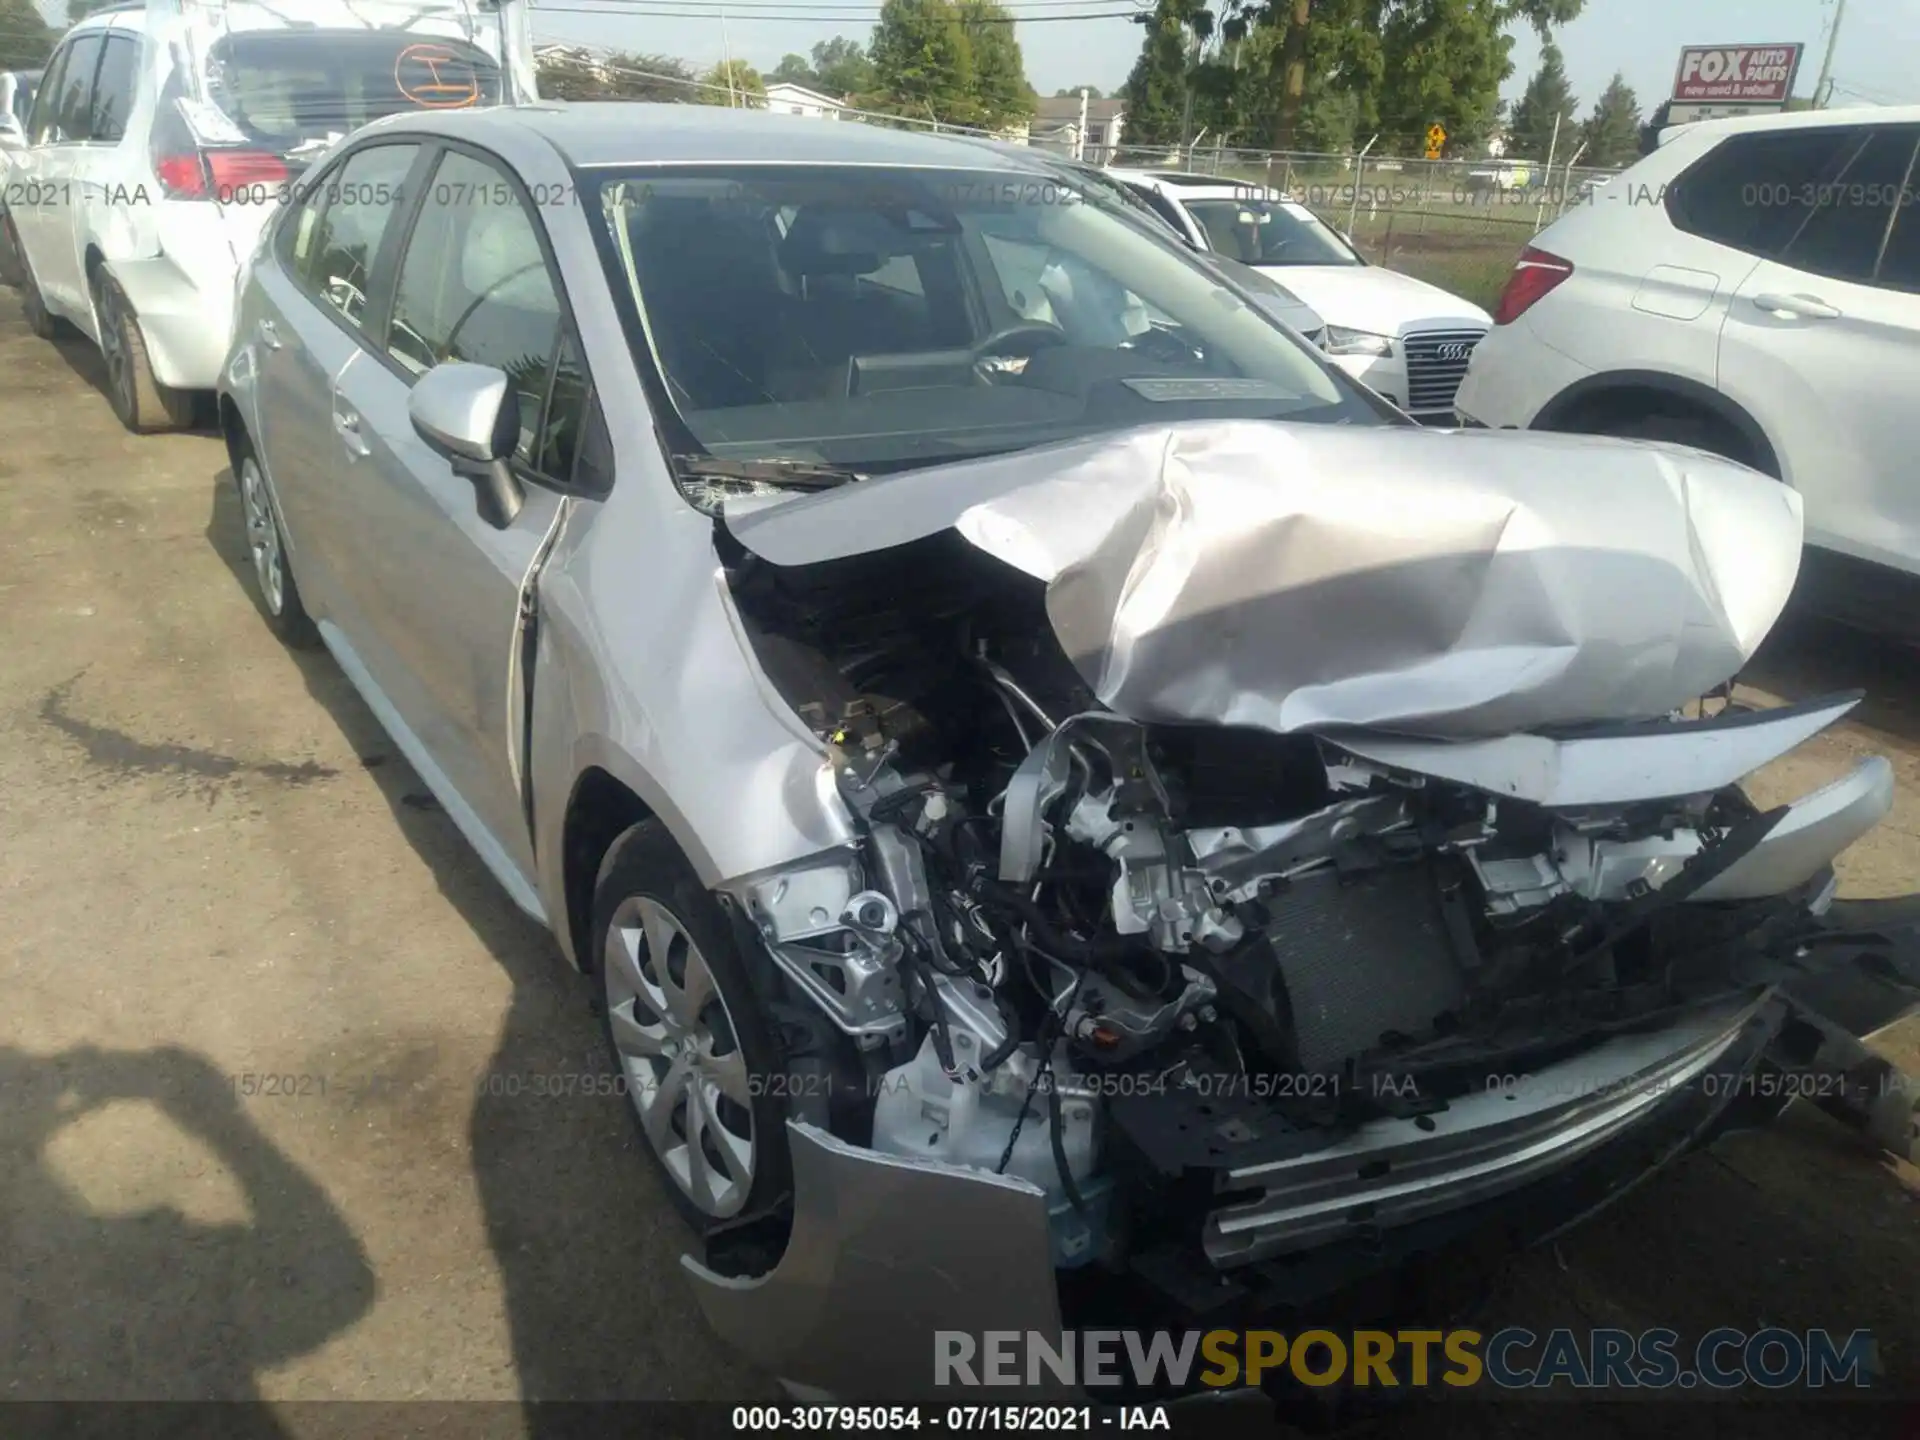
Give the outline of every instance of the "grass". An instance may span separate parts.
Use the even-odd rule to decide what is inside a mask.
[[[1362,211],[1353,219],[1352,236],[1359,250],[1374,263],[1415,276],[1491,311],[1505,285],[1519,252],[1534,234],[1533,211],[1502,205],[1423,209],[1418,211]],[[1330,217],[1344,223],[1346,216]]]

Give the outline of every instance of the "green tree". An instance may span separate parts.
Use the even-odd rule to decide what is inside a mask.
[[[577,101],[614,100],[665,102],[688,102],[697,96],[695,72],[683,61],[666,55],[613,52],[599,59],[562,55],[543,60],[539,69],[540,92],[545,98]]]
[[[1508,126],[1508,153],[1515,157],[1544,163],[1554,148],[1556,128],[1560,139],[1559,158],[1564,159],[1578,143],[1573,138],[1577,103],[1570,86],[1562,54],[1557,45],[1549,40],[1543,47],[1541,65],[1515,106]]]
[[[720,106],[737,105],[748,106],[765,98],[765,83],[760,74],[746,61],[737,58],[717,63],[701,76],[701,87],[696,93],[700,103]]]
[[[1441,125],[1455,154],[1477,146],[1490,129],[1498,113],[1500,85],[1512,71],[1504,0],[1417,0],[1399,7],[1389,18],[1382,34],[1380,83],[1374,119],[1387,153],[1416,153],[1425,146],[1426,133],[1433,124]]]
[[[958,0],[957,8],[970,53],[973,73],[973,95],[980,124],[993,130],[1032,116],[1038,100],[1025,74],[1024,61],[1011,16],[997,0]]]
[[[1585,0],[1478,0],[1464,7],[1453,0],[1222,0],[1222,31],[1230,40],[1262,27],[1280,31],[1281,40],[1268,71],[1277,94],[1270,142],[1275,149],[1296,149],[1310,98],[1345,89],[1353,95],[1352,106],[1361,129],[1416,106],[1405,90],[1411,83],[1421,105],[1459,106],[1457,123],[1476,129],[1475,110],[1487,70],[1508,63],[1500,39],[1511,24],[1528,22],[1542,34],[1579,16]],[[1431,66],[1464,66],[1455,84],[1440,84]],[[1459,34],[1435,40],[1457,26]],[[1491,112],[1477,118],[1481,128]]]
[[[1201,95],[1194,62],[1197,49],[1212,32],[1212,14],[1197,0],[1158,0],[1154,10],[1137,18],[1147,32],[1140,53],[1121,93],[1126,102],[1126,136],[1131,142],[1152,146],[1185,144],[1190,121],[1189,102],[1199,111],[1212,96]]]
[[[1616,73],[1597,102],[1591,115],[1583,125],[1581,137],[1585,147],[1582,164],[1603,168],[1621,167],[1631,163],[1638,156],[1642,121],[1637,98],[1620,73]]]
[[[1083,90],[1091,101],[1105,98],[1102,91],[1099,87],[1089,85],[1067,87],[1056,90],[1054,98],[1079,98]]]
[[[66,9],[67,23],[72,26],[91,13],[106,4],[109,0],[67,0]]]
[[[833,96],[841,97],[865,93],[874,87],[874,66],[864,47],[857,41],[844,37],[837,36],[815,44],[811,49],[812,69],[818,83],[816,87]]]
[[[0,0],[0,70],[28,70],[41,68],[49,55],[56,37],[31,0]]]
[[[899,115],[953,124],[974,124],[980,117],[971,49],[958,7],[950,0],[885,0],[869,48],[874,71],[874,90],[866,105]]]
[[[768,81],[794,84],[817,90],[822,82],[805,56],[788,52],[768,75]]]

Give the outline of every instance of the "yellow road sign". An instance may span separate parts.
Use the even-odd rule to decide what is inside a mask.
[[[1438,151],[1443,148],[1446,140],[1446,132],[1442,126],[1436,123],[1430,127],[1426,137],[1429,151]]]

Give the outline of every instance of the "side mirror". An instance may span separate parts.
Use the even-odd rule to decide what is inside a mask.
[[[427,445],[449,460],[454,472],[474,482],[480,515],[497,528],[504,528],[516,518],[524,502],[524,491],[510,468],[510,458],[520,439],[519,397],[506,373],[496,368],[461,362],[449,362],[433,367],[415,383],[409,397],[409,416],[416,432]]]

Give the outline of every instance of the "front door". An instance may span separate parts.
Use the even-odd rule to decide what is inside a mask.
[[[363,452],[343,473],[345,505],[356,520],[351,602],[367,627],[360,658],[453,792],[457,820],[513,889],[516,877],[532,892],[533,858],[516,771],[523,690],[518,678],[517,616],[530,570],[561,509],[561,496],[541,480],[567,478],[586,396],[586,380],[535,213],[503,168],[470,152],[449,149],[425,189],[421,209],[401,258],[383,354],[354,359],[335,387],[335,415]],[[490,524],[479,512],[475,487],[414,433],[407,408],[412,380],[448,360],[496,367],[511,376],[518,399],[522,435],[513,466],[527,483],[525,508],[503,529]]]

